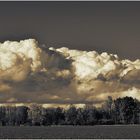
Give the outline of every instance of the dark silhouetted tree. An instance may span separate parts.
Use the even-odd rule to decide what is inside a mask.
[[[42,106],[41,105],[33,104],[31,105],[30,106],[28,112],[28,118],[29,122],[33,125],[41,125],[42,121],[42,116],[43,118],[42,113]]]
[[[77,116],[78,112],[75,106],[71,105],[69,109],[65,112],[65,118],[66,124],[71,125],[76,125],[77,120]]]
[[[119,98],[114,101],[115,109],[114,107],[116,114],[115,113],[116,119],[117,120],[116,123],[120,123],[127,124],[133,123],[135,122],[135,118],[138,108],[137,109],[137,104],[133,98],[131,97],[125,97],[123,98]]]

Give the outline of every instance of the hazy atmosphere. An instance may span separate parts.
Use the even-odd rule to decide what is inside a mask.
[[[139,28],[140,22],[140,2],[0,2],[0,55],[0,103],[31,103],[33,102],[47,104],[45,103],[64,104],[78,103],[79,104],[92,103],[96,105],[100,104],[109,96],[115,98],[127,96],[131,96],[140,100],[140,61],[139,57],[140,47],[140,32]]]

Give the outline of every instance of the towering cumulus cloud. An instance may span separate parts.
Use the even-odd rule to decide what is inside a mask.
[[[37,41],[33,39],[29,39],[18,42],[14,41],[5,41],[4,43],[0,43],[0,103],[30,103],[34,102],[39,103],[53,103],[57,104],[72,103],[88,103],[99,104],[103,102],[108,96],[112,96],[114,98],[126,96],[131,96],[135,98],[140,99],[140,60],[132,61],[126,59],[121,61],[118,56],[113,54],[109,54],[105,52],[99,54],[95,51],[86,52],[88,51],[71,50],[67,48],[49,48],[39,45]]]

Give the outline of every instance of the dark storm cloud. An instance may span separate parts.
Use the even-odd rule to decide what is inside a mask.
[[[58,47],[66,46],[70,48],[80,49],[85,50],[96,50],[99,52],[108,51],[106,52],[116,53],[123,58],[134,59],[139,58],[140,46],[139,48],[140,40],[140,32],[139,28],[140,22],[140,2],[85,2],[44,2],[0,2],[0,20],[1,18],[0,27],[0,41],[9,40],[18,40],[26,38],[37,38],[41,43],[45,43],[49,46]]]

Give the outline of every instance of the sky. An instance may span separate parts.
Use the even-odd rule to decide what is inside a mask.
[[[89,2],[49,2],[0,2],[0,37],[0,41],[2,42],[6,40],[18,40],[32,38],[36,38],[40,43],[44,44],[58,48],[58,47],[65,46],[69,48],[73,48],[83,50],[95,50],[99,52],[108,51],[106,52],[117,54],[122,58],[128,58],[132,60],[139,58],[139,54],[140,48],[139,46],[140,42],[140,32],[139,28],[140,22],[140,2],[93,2],[95,1]]]
[[[0,103],[25,103],[58,104],[93,104],[97,106],[101,105],[106,100],[108,96],[112,96],[113,100],[119,97],[131,96],[140,100],[140,62],[139,55],[140,49],[139,45],[140,41],[140,32],[139,28],[140,18],[140,2],[0,2],[0,74]]]

